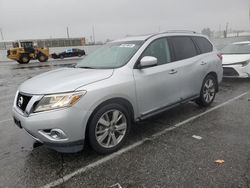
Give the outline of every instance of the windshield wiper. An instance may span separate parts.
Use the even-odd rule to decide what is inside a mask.
[[[76,65],[76,69],[77,68],[90,69],[96,69],[93,67],[85,66],[81,66],[77,67]]]

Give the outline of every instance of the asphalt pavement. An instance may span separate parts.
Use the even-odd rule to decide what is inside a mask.
[[[0,63],[0,172],[0,187],[38,187],[54,185],[61,187],[113,187],[145,187],[246,187],[250,187],[250,104],[250,79],[224,79],[221,85],[220,91],[211,107],[204,109],[191,102],[165,112],[152,118],[134,125],[130,135],[124,147],[120,152],[106,156],[96,154],[87,146],[83,151],[73,154],[62,154],[42,146],[36,147],[33,140],[22,130],[15,126],[12,120],[11,111],[14,96],[19,84],[27,79],[44,72],[66,66],[73,66],[79,59],[51,61],[47,63],[31,63],[27,65],[20,65],[13,62]],[[225,160],[222,164],[215,163],[215,160]]]

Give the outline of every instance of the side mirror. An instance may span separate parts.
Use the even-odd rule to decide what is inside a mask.
[[[156,58],[152,56],[144,56],[141,60],[140,59],[139,68],[151,67],[157,65],[157,58]]]

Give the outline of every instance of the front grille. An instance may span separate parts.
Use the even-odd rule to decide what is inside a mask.
[[[234,69],[230,67],[223,67],[223,75],[226,76],[239,76],[238,72]]]
[[[29,102],[32,97],[30,96],[19,93],[18,94],[16,102],[16,106],[22,110],[22,111],[26,111],[25,110]]]

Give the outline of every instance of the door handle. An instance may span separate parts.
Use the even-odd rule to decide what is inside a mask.
[[[177,70],[171,69],[173,70],[169,71],[169,74],[173,74],[177,73]]]
[[[203,61],[202,61],[200,65],[206,65],[207,63]]]

